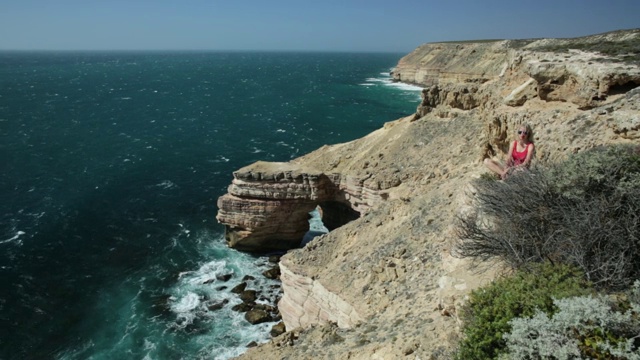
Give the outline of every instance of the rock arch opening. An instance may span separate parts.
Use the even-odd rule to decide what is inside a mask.
[[[617,95],[626,93],[640,86],[640,81],[636,82],[637,81],[630,81],[620,84],[616,84],[609,87],[608,91],[608,95]]]
[[[360,213],[352,208],[350,205],[343,202],[335,201],[323,201],[318,205],[321,218],[323,223],[329,231],[331,231],[359,218],[360,217]]]
[[[359,218],[360,217],[360,213],[352,209],[349,204],[336,201],[324,201],[317,205],[315,209],[309,213],[309,229],[303,238],[300,247],[305,245],[316,237],[327,233],[350,222]]]

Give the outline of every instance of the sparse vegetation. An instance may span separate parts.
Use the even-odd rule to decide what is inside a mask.
[[[512,319],[509,323],[513,329],[504,336],[507,347],[507,354],[502,358],[509,359],[530,359],[551,358],[560,360],[580,358],[640,360],[640,281],[636,281],[626,301],[615,300],[604,296],[595,296],[577,297],[553,300],[558,312],[551,316],[540,310],[532,317],[520,317]]]
[[[617,61],[628,63],[640,64],[640,36],[629,36],[624,40],[616,41],[606,40],[604,36],[621,36],[631,34],[640,33],[640,29],[632,29],[630,30],[619,30],[590,36],[566,39],[550,39],[549,43],[531,48],[531,50],[549,52],[562,53],[571,50],[579,50],[583,51],[596,52],[611,57],[601,61]],[[522,48],[529,45],[539,39],[514,39],[508,41],[508,47],[514,49]],[[440,43],[459,44],[476,43],[486,43],[503,41],[507,39],[483,39],[481,40],[451,41],[437,42]]]
[[[470,294],[470,299],[462,310],[461,315],[464,322],[463,331],[464,338],[461,342],[456,357],[461,360],[476,359],[492,359],[505,351],[507,345],[502,336],[512,330],[509,321],[517,317],[526,317],[534,315],[538,310],[550,314],[555,311],[554,298],[563,298],[573,296],[585,295],[591,293],[590,286],[578,269],[567,266],[545,263],[532,265],[527,271],[520,270],[513,276],[497,280],[489,286],[476,290]]]
[[[517,269],[515,275],[474,291],[462,312],[464,336],[457,355],[457,359],[564,359],[583,358],[606,359],[640,359],[640,265],[640,146],[613,146],[593,149],[573,156],[564,162],[542,169],[514,174],[505,181],[476,180],[473,195],[476,211],[460,218],[458,226],[459,244],[457,250],[459,255],[483,260],[498,259]],[[629,289],[634,284],[633,291],[622,297],[595,295],[594,290],[605,294]]]
[[[531,50],[561,53],[571,50],[577,50],[594,52],[609,56],[610,58],[601,61],[618,61],[628,63],[640,64],[640,36],[630,36],[623,40],[618,41],[614,41],[603,39],[603,35],[613,35],[617,34],[621,35],[625,34],[640,33],[640,29],[624,30],[602,34],[585,37],[570,39],[560,39],[552,41],[548,44],[532,48]]]
[[[457,228],[460,242],[457,248],[457,255],[485,260],[497,258],[516,268],[525,267],[532,263],[548,261],[575,266],[583,271],[587,279],[600,289],[613,290],[628,288],[634,280],[640,278],[640,243],[640,147],[625,146],[596,149],[575,155],[568,160],[547,169],[516,173],[504,182],[479,179],[474,183],[476,211],[461,217]]]

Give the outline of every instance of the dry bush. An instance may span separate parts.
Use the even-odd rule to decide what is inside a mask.
[[[596,287],[613,290],[627,288],[640,276],[640,191],[640,147],[618,146],[596,149],[576,155],[569,160],[546,169],[518,172],[504,181],[477,180],[474,184],[475,211],[459,218],[457,231],[460,241],[456,249],[457,255],[485,260],[498,258],[518,269],[534,262],[548,261],[578,266]]]

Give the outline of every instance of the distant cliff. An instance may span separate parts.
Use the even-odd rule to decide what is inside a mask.
[[[423,100],[415,114],[391,122],[363,138],[347,143],[327,146],[287,163],[257,163],[236,171],[229,193],[220,198],[218,220],[226,226],[229,245],[247,249],[292,247],[305,230],[306,212],[319,206],[325,220],[333,230],[307,244],[304,248],[290,251],[280,261],[284,294],[279,306],[288,332],[244,354],[243,359],[295,359],[318,358],[345,359],[387,359],[411,356],[424,359],[446,359],[455,345],[459,323],[456,311],[468,292],[494,278],[495,266],[471,269],[467,262],[450,255],[455,238],[453,226],[457,214],[470,210],[468,182],[485,172],[480,161],[487,156],[503,156],[518,124],[527,123],[533,126],[537,152],[534,164],[543,164],[595,146],[616,143],[640,143],[640,30],[628,30],[574,39],[436,43],[423,45],[400,60],[392,74],[396,80],[424,85]]]

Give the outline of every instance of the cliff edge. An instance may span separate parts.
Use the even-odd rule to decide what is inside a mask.
[[[423,99],[415,114],[390,122],[369,135],[348,143],[326,146],[288,163],[256,163],[237,171],[227,194],[220,198],[218,220],[226,226],[229,245],[244,249],[295,247],[305,230],[308,211],[320,207],[324,222],[332,231],[285,255],[280,262],[283,292],[279,307],[288,332],[242,355],[241,359],[391,359],[403,357],[427,359],[449,359],[458,337],[459,321],[456,310],[469,291],[493,279],[500,270],[499,264],[473,264],[450,255],[455,242],[454,225],[457,214],[469,210],[469,181],[485,172],[480,161],[486,156],[503,156],[519,124],[528,123],[533,127],[537,151],[534,164],[556,161],[576,152],[610,143],[640,143],[640,30],[628,30],[575,39],[549,39],[425,44],[400,60],[392,75],[396,80],[424,86]]]

